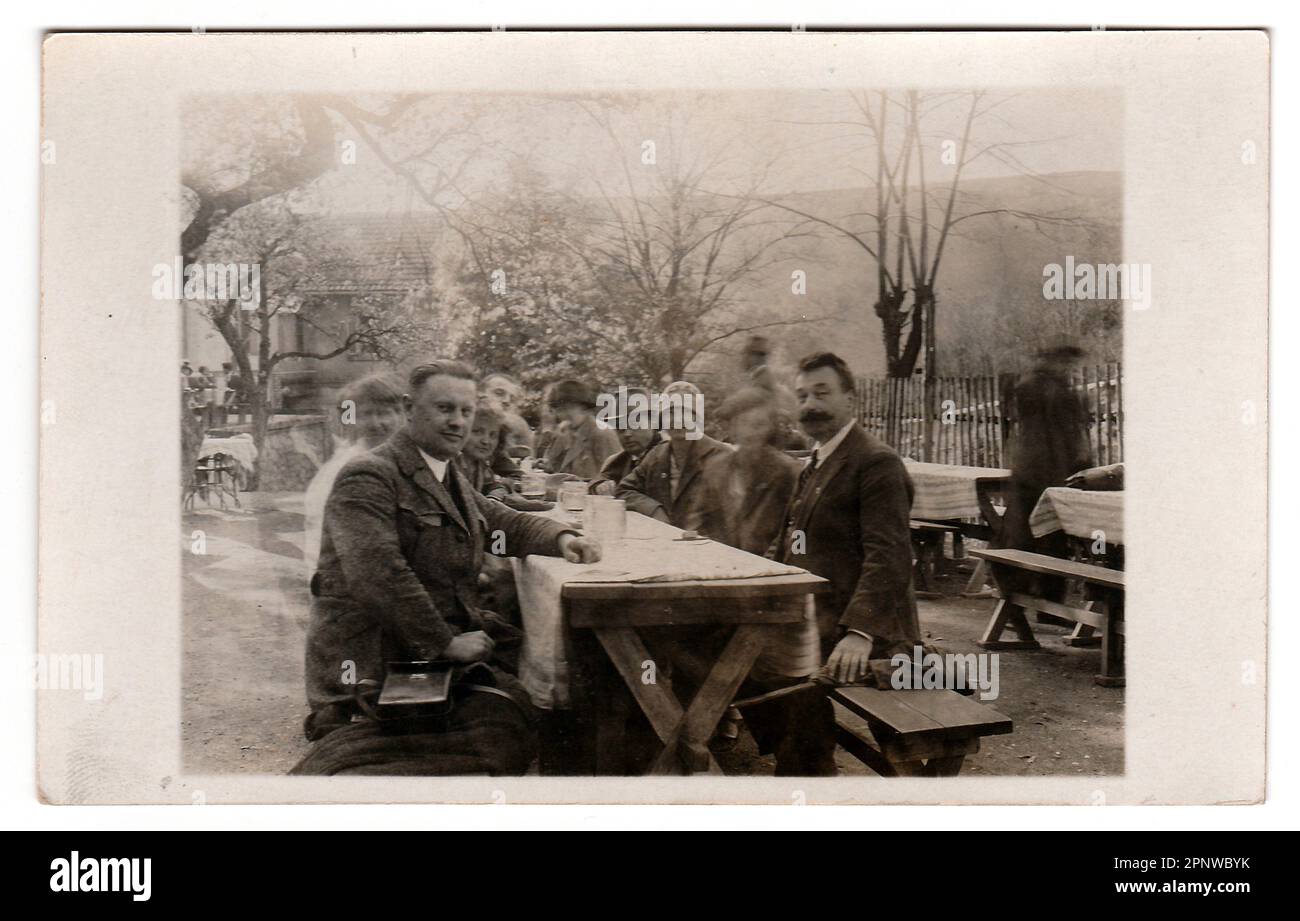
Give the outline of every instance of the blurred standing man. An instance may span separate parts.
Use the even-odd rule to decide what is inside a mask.
[[[716,455],[730,452],[727,446],[705,435],[693,440],[688,438],[687,420],[678,417],[679,409],[674,407],[666,420],[669,441],[652,448],[636,466],[620,481],[615,494],[626,501],[627,508],[684,529],[688,528],[704,514],[708,499],[701,473],[705,465]],[[662,393],[665,398],[679,393],[685,399],[693,399],[701,393],[693,383],[680,381],[670,384]]]
[[[552,473],[568,473],[588,481],[596,478],[606,460],[620,450],[619,439],[613,430],[598,423],[595,417],[596,399],[590,388],[574,379],[558,382],[550,393],[549,402],[557,417],[568,425],[552,444],[545,458],[546,469]]]
[[[793,493],[801,468],[800,464],[772,445],[779,438],[778,417],[779,409],[772,394],[756,386],[738,392],[726,400],[716,415],[727,427],[735,451],[714,453],[704,466],[703,475],[708,497],[690,527],[704,535],[762,557],[780,534],[786,509]]]
[[[1072,337],[1058,335],[1037,352],[1038,363],[1016,383],[1013,399],[1018,425],[1009,447],[1011,475],[1000,545],[1008,548],[1026,549],[1061,557],[1067,556],[1068,540],[1063,531],[1035,540],[1029,528],[1029,517],[1046,487],[1065,485],[1068,476],[1091,465],[1091,453],[1086,427],[1086,412],[1080,397],[1071,386],[1069,373],[1085,352]],[[1043,580],[1039,589],[1050,601],[1064,598],[1065,582],[1055,577]]]
[[[816,617],[827,673],[841,683],[861,681],[868,674],[869,661],[911,651],[921,637],[912,582],[912,556],[909,522],[913,488],[900,457],[890,448],[864,431],[852,416],[853,377],[845,361],[833,353],[821,351],[801,360],[795,386],[801,428],[814,440],[813,453],[801,472],[777,549],[777,559],[829,579],[832,591],[816,597]],[[834,775],[835,726],[831,704],[823,695],[796,697],[799,713],[790,718],[805,739],[799,746],[777,747],[779,774]]]
[[[465,665],[487,662],[494,652],[490,631],[499,619],[479,608],[478,582],[488,533],[503,532],[510,555],[561,555],[574,562],[599,561],[600,546],[547,519],[516,512],[477,493],[452,461],[468,439],[478,397],[472,370],[461,362],[440,360],[413,369],[404,401],[408,422],[383,445],[349,462],[339,474],[327,504],[319,567],[312,581],[313,602],[306,643],[306,685],[311,712],[305,727],[314,747],[292,772],[299,774],[522,774],[530,764],[536,744],[531,705],[519,682],[496,667],[479,664],[472,686],[463,687],[441,732],[424,726],[397,733],[372,719],[373,705],[392,661],[448,660]]]
[[[806,450],[808,445],[804,437],[796,428],[797,407],[794,395],[789,389],[778,382],[768,363],[770,346],[766,337],[755,335],[747,340],[742,357],[742,368],[751,385],[766,391],[771,394],[775,402],[778,433],[773,442],[776,447],[787,450]]]

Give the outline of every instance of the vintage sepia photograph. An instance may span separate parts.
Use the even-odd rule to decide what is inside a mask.
[[[177,302],[183,595],[183,761],[193,773],[389,774],[1096,775],[1124,773],[1124,312],[1150,307],[1151,266],[1124,263],[1121,91],[897,86],[841,91],[676,91],[586,94],[294,94],[190,96],[181,107],[179,258],[156,268],[157,297]]]
[[[1265,796],[1267,578],[1269,43],[1261,32],[862,32],[761,31],[53,35],[44,45],[38,752],[40,798],[53,803],[1037,804],[1252,803]]]

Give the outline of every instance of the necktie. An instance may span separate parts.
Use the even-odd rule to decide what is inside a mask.
[[[814,449],[808,463],[800,472],[796,487],[796,496],[802,496],[816,468],[818,459],[818,451]]]

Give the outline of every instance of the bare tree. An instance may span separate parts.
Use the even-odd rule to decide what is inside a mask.
[[[278,364],[289,359],[327,360],[359,347],[381,354],[389,339],[407,330],[411,320],[403,315],[387,316],[379,306],[355,325],[337,323],[313,294],[321,282],[317,266],[348,258],[345,253],[338,252],[280,199],[267,198],[245,208],[210,234],[196,255],[202,264],[259,266],[260,282],[252,299],[242,300],[232,290],[226,298],[195,301],[225,342],[240,373],[242,395],[252,416],[254,441],[261,456],[272,411],[272,376]],[[321,333],[329,348],[282,348],[274,326],[287,316]]]
[[[633,174],[628,153],[642,151],[642,140],[619,128],[616,105],[603,100],[585,100],[578,103],[609,140],[611,154],[620,165],[621,186],[613,190],[596,180],[596,200],[579,203],[585,216],[585,234],[571,242],[571,248],[586,267],[604,301],[606,315],[621,333],[616,343],[628,367],[653,383],[684,377],[691,362],[715,344],[741,333],[826,319],[820,316],[776,319],[746,318],[746,294],[752,293],[761,278],[788,256],[787,243],[813,234],[806,222],[777,217],[758,194],[767,176],[762,168],[736,179],[729,175],[731,140],[690,155],[669,130],[667,150],[655,151],[653,168]]]
[[[843,235],[859,247],[874,263],[878,292],[871,308],[880,321],[888,376],[910,377],[923,355],[927,379],[932,381],[938,370],[935,323],[939,275],[947,246],[961,224],[984,216],[1005,215],[1041,228],[1081,225],[1081,219],[1073,213],[1046,214],[985,205],[963,194],[962,181],[968,166],[987,156],[1039,181],[1050,182],[1026,167],[1013,148],[1041,141],[1001,141],[982,144],[975,140],[974,129],[981,120],[994,118],[993,111],[1012,97],[991,98],[985,90],[923,94],[915,90],[898,93],[887,91],[850,93],[855,113],[845,121],[815,123],[847,126],[866,135],[874,155],[870,166],[868,195],[874,199],[874,210],[837,218],[813,214],[776,200],[768,203]],[[959,132],[932,133],[929,126],[935,112],[962,104]],[[949,178],[938,184],[926,173],[927,158],[938,146],[939,162],[952,169]],[[849,226],[859,216],[869,221],[865,229]]]

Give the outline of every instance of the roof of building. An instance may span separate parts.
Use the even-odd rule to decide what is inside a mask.
[[[310,221],[309,228],[331,249],[332,255],[315,267],[313,280],[305,289],[311,294],[370,294],[384,292],[406,291],[432,280],[435,263],[434,249],[442,224],[435,215],[416,212],[386,214],[352,213],[321,216]],[[335,256],[342,251],[343,259]]]

